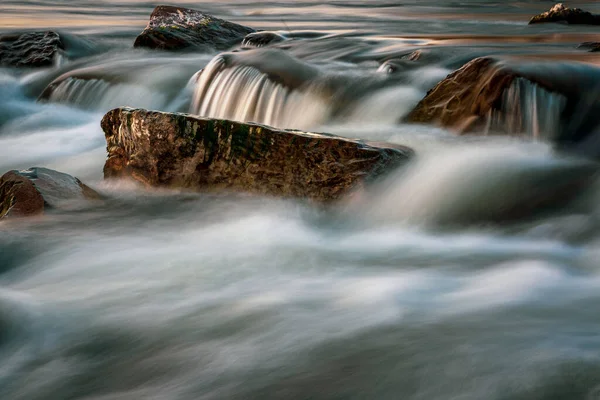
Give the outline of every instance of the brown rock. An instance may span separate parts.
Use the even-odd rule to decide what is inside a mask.
[[[405,162],[412,153],[408,148],[391,145],[381,147],[325,134],[308,133],[290,130],[280,130],[260,125],[202,118],[186,114],[168,113],[126,108],[119,108],[108,112],[100,123],[106,135],[108,156],[104,169],[105,178],[130,177],[147,185],[186,188],[209,191],[222,190],[288,197],[306,198],[320,202],[337,199],[361,184]]]
[[[458,130],[460,132],[468,132],[480,127],[485,123],[484,119],[492,109],[499,108],[502,95],[512,82],[515,76],[510,70],[497,67],[495,60],[488,58],[477,58],[449,75],[442,81],[427,93],[426,97],[407,115],[406,121],[414,123],[430,123],[434,122],[442,126]]]
[[[548,11],[533,17],[529,22],[529,24],[544,23],[562,23],[573,24],[596,25],[600,25],[600,15],[595,15],[577,8],[569,8],[560,3],[558,3]]]
[[[60,172],[44,168],[35,167],[22,171],[9,171],[0,178],[0,218],[7,217],[21,217],[42,214],[47,208],[62,208],[74,202],[89,199],[99,199],[100,195],[76,178]]]
[[[5,35],[0,36],[0,66],[19,67],[41,67],[52,66],[59,55],[64,48],[64,46],[58,33],[50,31],[44,32],[35,32]]]
[[[141,47],[166,50],[179,50],[187,48],[195,48],[224,50],[242,42],[246,35],[255,31],[254,29],[226,21],[192,9],[162,5],[155,8],[145,29],[135,40],[134,47]]]

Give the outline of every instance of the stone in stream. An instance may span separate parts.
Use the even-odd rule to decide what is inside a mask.
[[[240,44],[245,36],[256,30],[220,19],[196,10],[178,7],[161,5],[156,7],[152,13],[148,24],[144,30],[135,40],[134,47],[167,50],[179,50],[190,48],[225,50],[235,45]]]
[[[0,38],[0,66],[13,67],[45,67],[53,65],[64,49],[64,45],[58,33],[50,31],[44,32],[31,32],[1,35]]]
[[[558,3],[548,11],[531,18],[528,24],[547,23],[560,23],[573,24],[596,25],[600,25],[600,15],[595,15],[589,12],[584,11],[578,8],[569,8],[560,3]]]
[[[263,31],[259,32],[254,32],[246,35],[242,42],[242,46],[249,48],[255,48],[264,47],[272,44],[281,42],[287,40],[287,37],[279,33],[271,31]]]
[[[33,167],[27,170],[19,171],[15,170],[5,173],[0,179],[0,218],[7,217],[22,217],[43,214],[46,209],[53,208],[62,208],[85,200],[100,199],[101,197],[98,193],[84,184],[78,179],[70,175],[46,168]]]
[[[118,108],[107,113],[101,123],[106,136],[108,155],[104,168],[105,178],[130,177],[147,185],[208,191],[227,191],[286,197],[305,198],[319,202],[325,202],[338,199],[360,185],[404,163],[413,153],[407,148],[391,144],[379,146],[326,134],[307,133],[293,130],[280,130],[261,125],[196,117],[191,115],[126,108]]]
[[[520,136],[538,136],[555,143],[562,148],[572,148],[597,133],[600,123],[597,116],[600,111],[600,92],[591,88],[600,88],[600,68],[580,63],[554,61],[550,62],[520,59],[498,59],[485,57],[475,59],[449,75],[431,90],[404,119],[408,123],[433,123],[453,130],[458,133],[501,134]],[[600,141],[592,148],[580,149],[576,152],[595,157],[600,157]]]
[[[600,42],[584,42],[578,46],[578,48],[587,49],[591,52],[600,52]]]

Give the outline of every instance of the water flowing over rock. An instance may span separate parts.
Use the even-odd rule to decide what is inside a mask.
[[[600,25],[600,15],[595,15],[578,8],[569,8],[559,2],[548,11],[531,18],[528,24],[547,23],[563,23],[572,24],[595,25]]]
[[[0,36],[0,66],[19,67],[46,67],[54,65],[64,48],[62,41],[58,33],[50,31],[44,32],[35,32],[6,35]]]
[[[587,49],[591,52],[600,52],[600,42],[584,42],[578,46],[578,48]]]
[[[594,88],[600,88],[600,69],[582,64],[570,63],[520,63],[514,60],[499,60],[486,57],[473,60],[448,76],[429,92],[425,97],[406,118],[407,122],[424,123],[435,123],[455,130],[460,133],[496,133],[531,136],[555,141],[567,145],[581,140],[594,132],[598,125],[597,113],[600,109],[600,97]]]
[[[255,48],[268,46],[268,45],[281,42],[286,40],[287,38],[283,35],[279,33],[270,31],[262,31],[248,34],[243,40],[242,46],[250,48]]]
[[[105,178],[130,177],[147,185],[186,188],[208,191],[234,191],[276,196],[305,198],[320,202],[338,199],[360,185],[400,165],[413,153],[405,147],[393,145],[378,146],[325,134],[308,133],[290,130],[278,130],[265,126],[221,120],[198,118],[187,114],[167,113],[120,107],[109,112],[102,119],[102,127],[106,135],[108,156],[104,169]]]
[[[45,168],[34,167],[27,170],[21,171],[14,170],[6,173],[0,178],[0,218],[7,217],[22,217],[42,214],[47,208],[61,208],[88,199],[99,199],[100,195],[76,178],[60,172]]]
[[[179,50],[187,48],[195,48],[224,50],[240,43],[247,34],[254,32],[254,29],[226,21],[192,9],[162,5],[155,8],[145,29],[135,40],[134,47],[141,47],[166,50]]]
[[[196,87],[189,113],[205,117],[260,123],[280,128],[310,129],[313,127],[351,114],[354,108],[363,104],[366,97],[381,89],[389,89],[398,84],[398,77],[379,73],[366,74],[348,73],[331,73],[296,58],[281,50],[268,48],[219,54],[197,76]]]

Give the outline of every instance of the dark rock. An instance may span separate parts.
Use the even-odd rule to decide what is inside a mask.
[[[224,50],[240,43],[247,34],[254,32],[254,29],[219,19],[199,11],[185,8],[169,6],[159,6],[154,9],[147,26],[141,34],[135,40],[134,47],[141,47],[166,50],[179,50],[187,48],[195,48]]]
[[[34,167],[23,171],[11,170],[0,178],[0,218],[7,217],[22,217],[42,214],[47,208],[62,208],[87,199],[99,199],[100,195],[76,178],[60,172],[44,168]]]
[[[108,158],[104,167],[105,178],[130,177],[149,186],[177,187],[208,191],[222,190],[288,197],[306,198],[321,202],[338,199],[349,191],[405,162],[413,154],[410,149],[389,144],[378,146],[325,134],[307,133],[290,130],[278,130],[266,126],[229,121],[201,118],[186,114],[168,113],[127,108],[118,108],[107,113],[101,123],[107,142]]]
[[[591,52],[599,52],[600,50],[600,42],[584,42],[578,46],[578,48],[587,49]]]
[[[44,67],[54,65],[56,59],[65,48],[58,33],[50,31],[46,32],[35,32],[5,35],[0,36],[0,66],[19,67]]]
[[[565,7],[562,3],[558,3],[548,11],[533,17],[529,22],[529,24],[544,23],[560,23],[573,24],[596,25],[600,25],[600,15],[595,15],[589,12],[584,11],[578,8],[571,8]]]
[[[268,45],[281,42],[287,40],[285,36],[280,34],[276,32],[268,31],[261,31],[248,34],[242,41],[242,46],[249,48],[255,48],[268,46]]]

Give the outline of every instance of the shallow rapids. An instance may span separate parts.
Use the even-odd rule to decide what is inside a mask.
[[[104,200],[57,210],[28,220],[0,220],[0,400],[261,399],[403,399],[407,400],[486,399],[600,399],[600,215],[599,146],[592,140],[574,146],[579,152],[557,151],[549,139],[565,132],[594,133],[600,103],[593,82],[600,82],[600,55],[576,48],[580,42],[598,40],[600,28],[559,24],[527,26],[527,20],[551,4],[537,1],[501,2],[482,0],[464,2],[418,1],[180,1],[173,4],[200,9],[232,21],[271,32],[279,40],[265,46],[255,39],[222,53],[195,51],[172,53],[131,48],[155,4],[144,1],[3,0],[0,5],[0,33],[23,29],[56,29],[67,38],[64,56],[51,67],[37,70],[0,68],[0,172],[42,166],[72,174],[103,194]],[[128,181],[103,181],[106,144],[99,122],[106,112],[121,105],[251,122],[409,146],[417,155],[403,168],[325,208],[299,200],[141,188]],[[515,80],[482,130],[462,137],[440,126],[404,123],[405,117],[435,84],[470,60],[487,55],[520,62],[524,71],[550,82],[544,88],[526,79]],[[569,5],[600,13],[600,2],[580,1]]]

